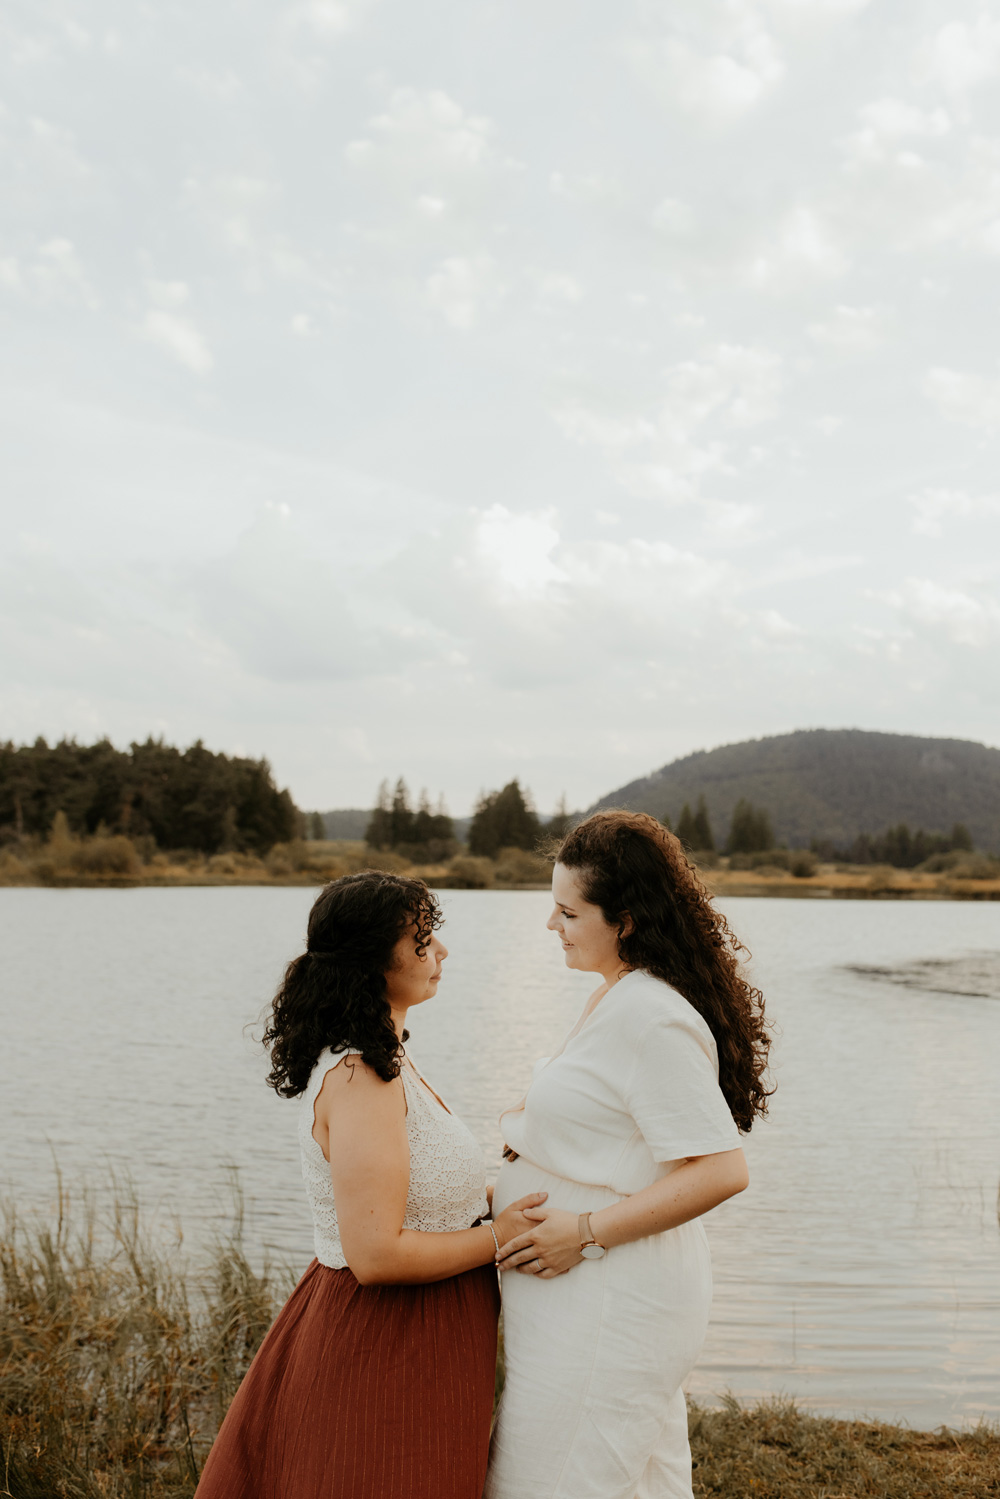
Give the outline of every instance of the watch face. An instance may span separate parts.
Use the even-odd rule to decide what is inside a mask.
[[[581,1247],[581,1255],[586,1258],[593,1259],[603,1257],[606,1251],[604,1247],[595,1243],[591,1243]]]

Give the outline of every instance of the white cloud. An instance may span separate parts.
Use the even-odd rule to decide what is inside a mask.
[[[915,533],[933,538],[941,537],[950,529],[948,522],[954,520],[986,520],[1000,517],[1000,497],[985,495],[971,495],[964,491],[935,488],[928,488],[909,497],[915,513],[911,527]]]
[[[381,170],[416,182],[423,173],[430,181],[477,172],[499,161],[493,142],[493,125],[487,117],[470,113],[442,90],[423,90],[407,87],[394,90],[385,110],[368,121],[368,135],[351,141],[344,149],[349,165],[364,171]]]
[[[534,279],[540,301],[549,306],[580,303],[584,296],[584,289],[577,278],[567,273],[551,272],[535,273]]]
[[[0,260],[0,284],[11,291],[20,293],[43,305],[97,307],[98,298],[85,272],[73,243],[65,238],[57,237],[43,242],[31,257],[22,264],[15,255]]]
[[[809,324],[807,330],[811,338],[820,343],[839,350],[854,350],[861,351],[873,348],[881,341],[880,318],[877,309],[838,304],[823,321]]]
[[[427,304],[453,328],[466,332],[475,326],[486,308],[496,303],[503,296],[503,290],[494,261],[487,255],[469,257],[457,256],[446,259],[426,280],[425,291]]]
[[[751,262],[750,279],[762,287],[784,290],[790,279],[834,279],[843,275],[848,267],[848,259],[844,250],[836,241],[830,228],[816,210],[802,205],[793,209],[779,221]]]
[[[867,8],[873,0],[765,0],[767,7],[779,15],[783,12],[788,16],[797,19],[838,19],[854,15]]]
[[[694,37],[679,20],[664,34],[631,39],[625,46],[626,55],[639,75],[668,103],[711,121],[731,122],[755,107],[772,91],[784,75],[785,66],[774,39],[757,13],[749,4],[734,3],[725,7],[703,7],[688,18]]]
[[[602,451],[617,481],[633,493],[676,503],[698,499],[700,480],[708,474],[733,472],[729,448],[733,435],[776,417],[782,385],[781,359],[770,350],[723,344],[711,349],[701,359],[681,361],[665,371],[659,400],[630,411],[609,405],[603,409],[592,401],[566,400],[553,409],[554,418],[567,439]]]
[[[80,152],[75,134],[67,128],[42,117],[34,116],[29,121],[30,133],[28,147],[40,171],[45,177],[65,180],[77,185],[85,185],[92,179],[94,172],[90,163]]]
[[[948,136],[952,129],[951,116],[941,107],[925,110],[898,98],[886,97],[863,106],[859,112],[859,129],[846,139],[847,161],[863,164],[893,162],[908,169],[919,163],[919,157],[903,146],[903,142],[938,140]]]
[[[675,198],[667,197],[658,204],[651,216],[652,227],[659,233],[669,236],[685,236],[695,228],[696,216],[689,204]]]
[[[902,587],[889,595],[889,601],[895,605],[908,621],[940,633],[957,645],[982,648],[1000,634],[1000,604],[993,598],[980,599],[969,593],[928,578],[907,578]]]
[[[320,40],[338,39],[356,26],[367,6],[369,0],[306,0],[306,3],[294,5],[286,14],[286,24],[307,31]]]
[[[186,306],[190,298],[189,289],[185,282],[152,280],[147,283],[147,289],[152,305],[147,311],[141,323],[141,330],[147,339],[160,347],[178,362],[198,375],[208,374],[214,362],[208,343],[192,318],[179,310]]]
[[[539,594],[550,584],[562,580],[565,575],[553,561],[552,554],[559,542],[559,533],[555,526],[553,512],[515,514],[502,505],[496,505],[483,513],[477,527],[476,550],[488,573],[504,587],[518,594]]]
[[[946,24],[918,47],[913,70],[920,81],[937,83],[952,94],[961,95],[996,76],[1000,69],[1000,20],[983,11],[974,22],[956,20]]]
[[[928,371],[922,383],[923,393],[932,401],[947,420],[990,433],[1000,428],[1000,378],[992,378],[942,367],[935,367]]]

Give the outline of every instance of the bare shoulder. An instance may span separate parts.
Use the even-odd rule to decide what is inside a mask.
[[[405,1114],[405,1098],[401,1077],[386,1081],[356,1053],[345,1056],[327,1071],[316,1101],[315,1112],[317,1118],[335,1112],[360,1109],[390,1114]]]

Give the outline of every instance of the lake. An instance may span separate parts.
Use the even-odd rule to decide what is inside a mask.
[[[732,925],[753,952],[751,970],[777,1026],[773,1112],[747,1140],[751,1188],[708,1216],[716,1273],[715,1313],[708,1342],[688,1389],[699,1398],[787,1393],[815,1410],[902,1419],[919,1428],[1000,1416],[1000,909],[988,904],[733,899],[723,903]],[[278,1100],[262,1081],[267,1067],[251,1032],[289,957],[301,949],[312,889],[193,888],[116,890],[0,889],[3,964],[4,1130],[0,1190],[22,1209],[48,1210],[54,1199],[53,1157],[70,1187],[106,1182],[109,1169],[130,1173],[146,1206],[183,1224],[186,1248],[194,1253],[228,1221],[234,1166],[246,1196],[248,1233],[255,1250],[303,1269],[312,1252],[299,1173],[294,1104]],[[545,931],[546,892],[442,892],[450,956],[438,998],[412,1014],[410,1050],[429,1079],[473,1128],[495,1168],[501,1144],[496,1121],[501,1108],[523,1092],[532,1060],[554,1049],[593,986],[591,978],[566,971],[556,939]]]

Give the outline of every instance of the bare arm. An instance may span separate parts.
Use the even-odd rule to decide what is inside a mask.
[[[409,1152],[403,1084],[399,1078],[387,1083],[357,1058],[346,1058],[327,1074],[315,1106],[314,1136],[329,1160],[341,1240],[348,1265],[361,1284],[427,1283],[444,1279],[492,1261],[495,1253],[493,1234],[487,1225],[450,1233],[428,1233],[403,1229],[409,1183]],[[544,1201],[544,1194],[535,1194],[506,1210],[493,1226],[501,1244],[529,1223],[518,1209]]]
[[[738,1149],[688,1159],[670,1174],[617,1203],[591,1213],[590,1224],[593,1237],[610,1252],[619,1245],[673,1228],[699,1217],[747,1187],[749,1179],[744,1152]],[[548,1278],[565,1272],[581,1260],[578,1215],[552,1209],[528,1208],[524,1215],[536,1225],[502,1245],[499,1262],[504,1270],[529,1265],[533,1268],[522,1273],[538,1273]],[[534,1263],[537,1258],[542,1267],[539,1271]]]

